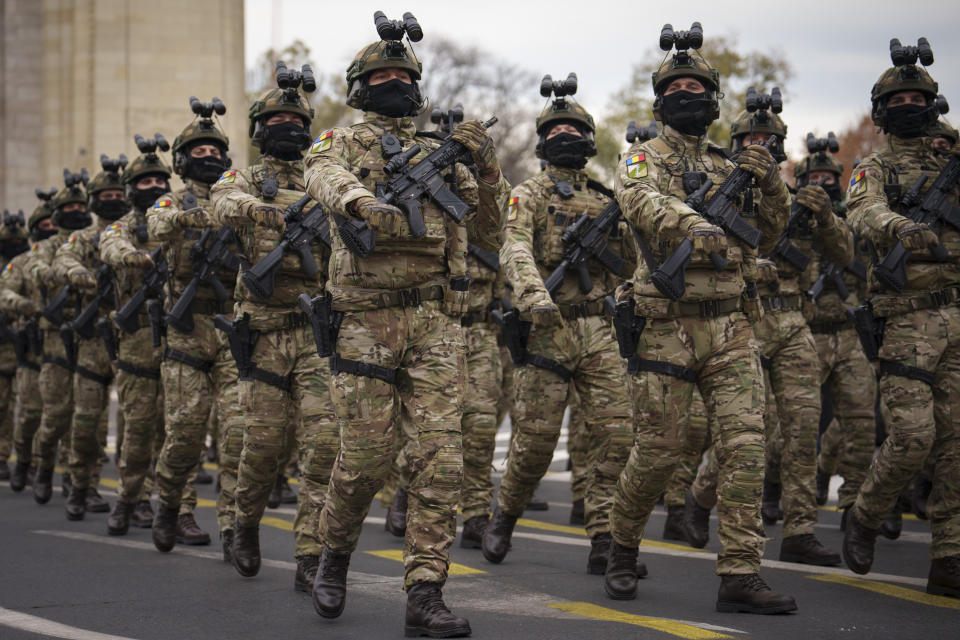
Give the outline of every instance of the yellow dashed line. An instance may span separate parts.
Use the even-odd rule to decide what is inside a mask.
[[[396,549],[382,550],[366,551],[367,554],[394,561],[403,562],[403,551]],[[449,575],[470,575],[485,574],[485,571],[473,568],[463,565],[451,562],[448,571]]]
[[[528,528],[564,533],[586,537],[586,531],[581,527],[554,524],[537,520],[524,518],[518,518],[517,525]],[[710,553],[714,553],[705,549],[698,549],[685,545],[681,545],[651,540],[643,540],[640,546],[647,546],[677,550]]]
[[[596,620],[616,622],[653,629],[677,637],[693,640],[703,640],[731,638],[731,636],[683,623],[664,619],[630,614],[584,602],[568,602],[564,603],[549,603],[547,606],[573,614]]]
[[[289,521],[279,518],[266,516],[261,519],[261,524],[288,531],[293,531],[293,523]]]
[[[821,575],[811,575],[806,577],[816,580],[852,586],[885,595],[921,604],[949,609],[960,610],[960,600],[952,598],[927,594],[916,590],[876,581],[835,574],[823,574]]]

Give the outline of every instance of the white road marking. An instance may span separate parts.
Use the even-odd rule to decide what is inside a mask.
[[[135,640],[128,637],[100,633],[55,622],[36,616],[0,607],[0,625],[48,637],[70,640]]]

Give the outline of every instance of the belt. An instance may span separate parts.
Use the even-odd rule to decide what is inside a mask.
[[[943,289],[926,293],[909,296],[877,296],[870,300],[878,316],[885,317],[915,311],[930,309],[935,309],[953,306],[960,300],[960,287],[948,287]]]
[[[74,371],[74,367],[72,363],[66,359],[62,358],[58,356],[52,356],[44,355],[42,359],[43,363],[52,363],[57,365],[67,370],[72,372]]]
[[[104,376],[77,364],[76,373],[80,376],[93,381],[105,387],[109,386],[112,380],[112,376]]]
[[[586,317],[602,315],[603,311],[603,303],[601,299],[596,301],[574,304],[564,304],[558,305],[559,307],[561,316],[566,319],[574,319],[582,317]]]
[[[741,302],[740,297],[716,300],[707,300],[696,302],[671,302],[669,309],[672,316],[698,316],[702,318],[713,317],[717,317],[730,314],[741,309]]]
[[[194,314],[208,316],[215,315],[222,312],[222,304],[215,300],[200,300],[194,299],[191,305],[191,310]]]
[[[783,296],[764,296],[760,298],[765,311],[799,311],[802,307],[802,297],[798,294]]]
[[[846,329],[854,327],[852,321],[848,320],[842,320],[844,321],[822,322],[811,322],[809,325],[811,332],[821,334],[827,333],[834,334]]]
[[[469,327],[476,324],[483,324],[489,322],[490,318],[490,313],[486,311],[476,311],[467,313],[460,317],[460,322],[462,327]]]
[[[375,303],[375,308],[388,308],[392,307],[413,308],[420,306],[421,302],[433,300],[442,300],[444,296],[444,287],[441,285],[431,285],[426,287],[396,290],[381,293],[377,295]]]
[[[200,371],[207,373],[211,371],[214,365],[214,361],[206,360],[192,356],[184,352],[171,348],[167,348],[163,354],[164,360],[171,360],[180,362]]]
[[[149,369],[118,359],[117,362],[117,369],[138,377],[146,378],[155,380],[159,380],[161,376],[161,371],[158,369]]]

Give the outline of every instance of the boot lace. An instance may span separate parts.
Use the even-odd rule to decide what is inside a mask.
[[[756,592],[767,591],[771,590],[765,582],[758,574],[748,574],[743,576],[739,580],[741,586],[745,589]]]

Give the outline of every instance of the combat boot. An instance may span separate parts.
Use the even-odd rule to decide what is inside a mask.
[[[518,517],[504,513],[499,507],[495,511],[484,532],[482,542],[482,550],[484,558],[489,562],[496,564],[501,562],[510,550],[512,533]]]
[[[184,544],[191,546],[202,546],[209,545],[211,541],[210,535],[205,531],[200,528],[192,514],[189,513],[180,515],[177,520],[176,527],[176,539],[177,543]]]
[[[74,487],[71,491],[66,502],[65,508],[67,519],[73,521],[83,520],[86,509],[86,496],[87,490]]]
[[[525,510],[534,511],[545,511],[549,510],[549,505],[547,501],[543,498],[535,494],[526,505]]]
[[[698,504],[693,496],[692,492],[688,489],[686,493],[683,517],[683,532],[686,540],[693,548],[703,548],[709,540],[709,526],[710,510],[702,507]]]
[[[435,583],[423,582],[411,586],[407,591],[407,601],[405,621],[405,637],[418,637],[425,636],[433,638],[442,638],[465,637],[471,635],[471,627],[466,619],[455,615],[449,610],[443,601],[440,585]]]
[[[472,549],[482,549],[482,544],[483,534],[489,520],[489,516],[483,515],[470,518],[464,522],[463,527],[460,544],[461,548]]]
[[[152,539],[155,546],[160,552],[168,552],[173,549],[177,540],[177,518],[179,509],[177,507],[171,508],[164,505],[160,504],[152,525]]]
[[[62,476],[61,485],[62,497],[68,497],[73,486],[71,477],[69,473],[64,473]]]
[[[914,482],[911,498],[911,509],[916,516],[922,520],[927,520],[927,505],[928,499],[932,491],[932,483],[929,478],[923,475],[919,475]]]
[[[585,525],[585,511],[584,498],[580,499],[574,500],[569,519],[569,523],[572,525]]]
[[[398,486],[395,493],[387,514],[385,522],[385,530],[397,537],[402,537],[405,535],[408,503],[408,492],[403,488]]]
[[[312,601],[316,612],[321,616],[327,618],[335,618],[341,615],[345,606],[346,586],[346,580],[350,559],[350,554],[337,554],[325,547],[321,554],[312,591]]]
[[[236,526],[234,538],[231,550],[231,560],[234,567],[241,576],[248,577],[256,576],[259,571],[261,562],[258,526],[248,527]]]
[[[932,560],[926,590],[928,594],[960,598],[960,556],[949,556]]]
[[[588,574],[597,575],[603,575],[606,570],[612,537],[609,532],[595,534],[591,539],[591,548],[588,557]]]
[[[316,576],[319,564],[319,556],[315,555],[305,555],[296,557],[296,561],[297,567],[295,575],[295,582],[294,586],[296,591],[307,593],[311,592]]]
[[[818,466],[816,472],[816,504],[820,506],[825,505],[828,499],[829,489],[830,475],[825,472]]]
[[[775,525],[783,516],[780,506],[780,502],[783,485],[765,477],[763,484],[762,504],[761,511],[762,518],[765,525]]]
[[[232,529],[226,529],[220,533],[222,546],[223,562],[232,563],[232,549],[234,538],[234,533]]]
[[[142,528],[151,528],[153,523],[154,514],[149,500],[142,500],[137,503],[131,516],[130,521],[130,525]]]
[[[844,537],[842,550],[844,560],[849,568],[854,572],[861,575],[869,572],[874,558],[875,542],[878,533],[878,529],[870,529],[861,524],[852,508],[851,508]]]
[[[10,486],[13,491],[18,493],[24,490],[27,483],[29,464],[27,463],[23,463],[18,460],[15,464],[10,480]]]
[[[212,476],[208,473],[201,462],[198,464],[196,477],[195,484],[200,485],[208,485],[213,484],[214,481]]]
[[[2,461],[0,461],[0,481],[10,479],[11,474],[7,459]]]
[[[135,507],[135,503],[128,502],[118,499],[114,507],[107,520],[107,530],[109,535],[118,536],[127,534],[129,527],[130,517]]]
[[[821,566],[837,566],[841,564],[840,555],[824,547],[813,534],[801,534],[784,538],[781,547],[779,560],[783,561]]]
[[[897,503],[881,524],[880,530],[880,534],[890,540],[897,540],[900,536],[902,532],[902,511],[899,502]]]
[[[849,507],[843,508],[841,517],[840,526],[840,531],[845,533],[846,529],[847,523],[849,517],[849,513],[853,506]]]
[[[34,500],[39,504],[46,504],[52,496],[52,486],[53,468],[38,468],[34,477],[33,488]]]
[[[281,504],[297,504],[298,499],[297,494],[293,489],[289,483],[289,480],[285,477],[281,477],[280,486],[280,498]]]
[[[86,511],[93,513],[106,513],[110,511],[109,503],[101,496],[96,488],[91,487],[87,489],[86,500]]]
[[[665,521],[662,537],[665,540],[670,540],[687,541],[683,528],[683,523],[685,507],[680,505],[667,507],[667,517]]]
[[[795,600],[791,597],[774,592],[756,572],[751,574],[722,575],[716,606],[717,612],[738,613],[774,614],[795,611],[797,607]]]
[[[282,497],[281,487],[282,477],[278,476],[272,489],[267,501],[267,507],[271,509],[275,509],[279,507],[281,503]]]
[[[604,590],[611,599],[620,600],[630,600],[636,598],[638,548],[624,547],[611,538],[610,542],[608,559],[604,579]]]

